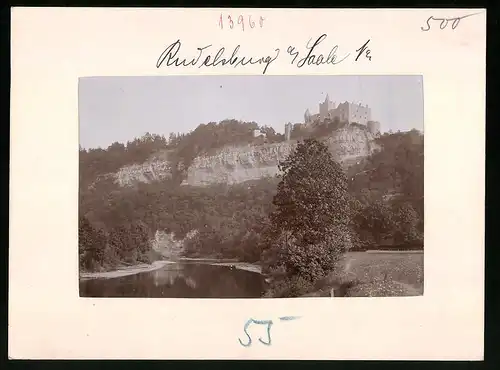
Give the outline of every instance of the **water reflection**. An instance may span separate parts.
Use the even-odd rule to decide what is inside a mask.
[[[192,289],[196,289],[197,284],[193,277],[185,275],[183,270],[185,265],[181,264],[175,264],[171,265],[167,265],[165,268],[158,270],[152,271],[154,284],[157,287],[162,285],[166,285],[170,286],[174,285],[177,279],[184,279],[186,284]]]
[[[225,266],[215,266],[185,263],[165,265],[162,269],[114,279],[101,279],[89,280],[80,282],[80,295],[88,297],[148,297],[155,298],[159,297],[176,298],[252,298],[261,297],[264,291],[264,281],[261,275],[246,271],[231,269]]]

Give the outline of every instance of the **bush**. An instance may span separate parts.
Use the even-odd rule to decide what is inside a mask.
[[[281,280],[273,283],[270,289],[267,290],[264,297],[282,298],[295,297],[300,297],[312,291],[314,288],[313,284],[309,281],[299,276],[292,276],[292,277]]]

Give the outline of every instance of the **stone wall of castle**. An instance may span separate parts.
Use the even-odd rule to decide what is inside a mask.
[[[344,122],[355,123],[366,125],[372,120],[371,113],[371,108],[365,105],[348,102],[340,103],[337,107],[334,102],[330,101],[327,94],[325,101],[319,104],[319,113],[311,115],[308,109],[304,116],[304,123],[308,124],[317,120],[321,122],[328,118],[329,119],[333,119],[337,118]]]
[[[380,134],[380,122],[376,121],[368,121],[367,126],[369,131],[372,135],[376,135]]]
[[[348,122],[352,123],[356,123],[364,125],[367,125],[368,122],[371,121],[371,109],[366,105],[364,106],[360,104],[347,103],[349,108],[348,109]]]

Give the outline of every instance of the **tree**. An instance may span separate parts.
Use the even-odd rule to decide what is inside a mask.
[[[410,203],[404,203],[398,207],[396,215],[396,220],[398,228],[395,234],[395,238],[398,243],[405,244],[421,244],[423,240],[423,234],[418,230],[419,222],[419,216],[417,212]]]
[[[299,276],[310,282],[323,277],[332,270],[336,261],[349,247],[350,234],[349,230],[350,212],[347,179],[340,166],[333,158],[326,145],[314,139],[307,139],[298,144],[296,148],[285,161],[279,162],[280,180],[273,202],[275,208],[270,217],[270,224],[266,233],[263,255],[264,266],[271,272],[281,273],[288,277]]]
[[[383,200],[393,205],[404,203],[409,203],[417,213],[419,219],[418,224],[418,229],[423,232],[424,178],[424,136],[416,130],[411,131],[384,135],[376,140],[382,148],[349,170],[351,182],[350,187],[350,192],[365,204]]]
[[[379,245],[388,238],[393,237],[396,229],[396,222],[394,218],[394,214],[389,204],[382,201],[374,201],[358,211],[354,218],[355,227],[361,239],[368,245]]]
[[[81,268],[85,270],[93,269],[97,266],[102,266],[104,259],[104,254],[107,242],[107,237],[103,230],[99,229],[98,230],[94,229],[89,221],[86,217],[80,217],[79,222],[79,263]]]
[[[138,259],[144,262],[148,262],[148,258],[147,254],[151,248],[150,241],[151,237],[149,229],[145,223],[139,220],[140,221],[134,221],[132,225],[131,232],[131,240],[132,244],[137,251]]]
[[[134,243],[134,239],[131,230],[131,226],[127,224],[124,224],[117,227],[113,236],[113,240],[115,243],[118,242],[120,258],[127,263],[133,263],[137,261],[138,251]]]
[[[84,217],[79,217],[79,231],[78,235],[79,251],[79,265],[81,269],[88,269],[88,257],[87,248],[91,235],[91,226],[88,220]]]

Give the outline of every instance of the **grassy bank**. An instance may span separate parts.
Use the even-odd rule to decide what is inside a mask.
[[[358,297],[412,296],[418,296],[423,294],[424,286],[424,256],[423,252],[414,252],[410,253],[400,252],[385,252],[379,253],[373,251],[369,252],[350,252],[339,262],[335,272],[316,284],[314,291],[304,295],[307,296],[330,296],[332,289],[336,290],[336,295]]]

